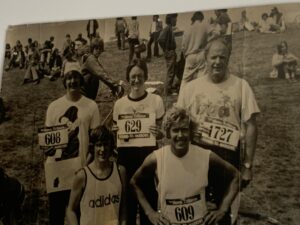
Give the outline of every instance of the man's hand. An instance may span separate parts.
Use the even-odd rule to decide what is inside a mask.
[[[241,173],[241,189],[246,188],[249,184],[252,179],[253,175],[252,173],[252,169],[250,167],[249,169],[244,167],[243,166]]]
[[[155,125],[151,125],[149,128],[150,132],[154,135],[154,137],[158,140],[162,139],[164,136],[162,132],[159,128],[159,127]]]
[[[214,225],[218,224],[219,221],[225,216],[225,212],[220,210],[211,210],[213,211],[208,211],[206,215],[204,217],[204,223],[202,224],[209,225]]]
[[[171,224],[169,222],[161,213],[153,211],[152,213],[148,214],[148,217],[150,221],[153,225],[167,225]]]
[[[118,84],[115,84],[111,89],[113,95],[119,99],[120,98],[124,95],[125,91],[122,85]]]

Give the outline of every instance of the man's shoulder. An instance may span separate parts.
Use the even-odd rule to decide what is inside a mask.
[[[56,107],[56,106],[61,104],[66,101],[66,99],[65,95],[63,96],[62,96],[57,99],[53,101],[49,104],[48,108],[52,107]]]

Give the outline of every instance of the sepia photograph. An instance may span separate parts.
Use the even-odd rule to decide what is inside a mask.
[[[5,36],[5,51],[2,57],[2,74],[0,98],[0,225],[205,225],[297,225],[300,220],[300,154],[297,150],[300,146],[299,134],[300,128],[300,42],[300,3],[289,3],[205,10],[197,9],[181,12],[169,9],[168,13],[118,15],[105,18],[101,17],[12,25],[7,28]]]

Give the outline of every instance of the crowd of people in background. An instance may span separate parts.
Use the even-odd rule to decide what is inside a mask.
[[[176,29],[178,14],[166,14],[165,26],[158,15],[153,15],[147,45],[140,38],[140,23],[135,15],[128,21],[121,17],[115,19],[115,34],[117,38],[117,48],[121,51],[126,50],[126,39],[129,47],[128,64],[126,71],[126,79],[130,87],[128,95],[124,96],[124,89],[104,68],[99,57],[104,50],[104,42],[98,31],[99,27],[97,20],[89,20],[86,28],[88,40],[81,33],[73,40],[70,34],[66,34],[61,52],[54,44],[53,35],[42,44],[29,38],[25,48],[19,40],[14,47],[6,46],[8,62],[6,70],[18,67],[26,70],[22,84],[30,83],[39,84],[41,77],[47,77],[52,82],[62,77],[65,94],[51,103],[47,109],[45,127],[68,125],[68,142],[66,147],[61,149],[48,148],[45,152],[47,159],[44,167],[68,161],[74,164],[63,172],[71,174],[62,182],[59,178],[62,172],[58,166],[52,171],[57,177],[49,182],[58,190],[48,193],[49,203],[49,225],[64,225],[65,213],[70,224],[88,224],[135,225],[138,212],[141,225],[156,224],[214,224],[227,225],[236,224],[238,207],[238,192],[247,186],[253,177],[252,169],[256,145],[257,131],[256,118],[260,111],[253,92],[247,81],[232,74],[227,70],[232,50],[232,22],[226,9],[215,10],[215,18],[210,20],[210,24],[204,24],[204,14],[198,10],[191,18],[191,24],[183,31],[182,46],[177,46],[176,39],[178,33]],[[120,129],[118,122],[120,115],[134,115],[150,113],[154,118],[148,129],[155,141],[152,145],[115,146],[115,140]],[[160,58],[160,49],[162,50],[166,65],[164,95],[179,95],[175,105],[166,111],[161,95],[146,92],[145,83],[149,75],[147,63],[151,63],[154,57]],[[272,77],[283,77],[294,82],[296,74],[297,57],[288,51],[288,44],[284,41],[278,45],[278,50],[272,60]],[[270,15],[263,13],[261,23],[255,25],[249,21],[246,11],[242,11],[239,29],[251,31],[258,30],[265,33],[274,32],[283,32],[286,28],[282,15],[275,6]],[[98,107],[95,101],[98,94],[99,81],[105,84],[117,99],[113,107],[113,126],[108,128],[102,124]],[[164,138],[168,138],[171,144],[158,148],[158,141]],[[180,59],[182,69],[180,73],[176,52],[179,48],[181,52]],[[115,148],[118,153],[117,160],[111,159]],[[210,201],[215,205],[211,210],[206,201]],[[143,60],[141,53],[147,50],[147,57]],[[129,142],[131,138],[127,138],[124,142]]]

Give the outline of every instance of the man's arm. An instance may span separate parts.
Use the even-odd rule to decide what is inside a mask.
[[[111,89],[113,89],[116,85],[116,84],[109,76],[104,70],[104,69],[96,57],[90,55],[86,60],[84,64],[85,69],[90,73],[98,77],[98,79],[102,81],[104,83]]]
[[[207,213],[204,224],[215,224],[222,219],[228,210],[229,210],[234,199],[239,190],[239,174],[238,170],[229,163],[219,157],[215,153],[211,152],[209,160],[209,182],[211,184],[210,179],[214,178],[221,178],[217,180],[225,180],[225,182],[221,184],[223,188],[224,192],[223,197],[217,210],[214,210]]]
[[[157,161],[155,156],[153,152],[145,159],[143,163],[133,176],[130,181],[130,183],[132,186],[134,191],[135,191],[137,198],[145,213],[153,225],[154,224],[164,224],[162,225],[168,224],[167,220],[161,216],[161,214],[153,210],[153,209],[147,200],[140,186],[144,179],[148,177],[154,177],[157,166]]]
[[[79,171],[76,174],[74,179],[68,206],[67,211],[67,218],[70,225],[79,225],[79,220],[78,222],[76,213],[79,207],[82,195],[84,190],[85,184],[86,175],[83,169]]]
[[[122,186],[122,194],[121,198],[120,213],[120,225],[126,225],[127,223],[127,206],[126,208],[127,202],[127,194],[126,196],[127,190],[127,182],[126,171],[124,167],[120,165],[119,164],[119,169]]]
[[[243,187],[247,186],[252,179],[252,166],[254,158],[256,146],[257,136],[256,114],[252,114],[250,118],[245,124],[245,143],[243,155],[244,159],[243,160],[243,167],[241,171],[242,173],[242,185]],[[244,165],[249,162],[250,168],[246,168]]]

